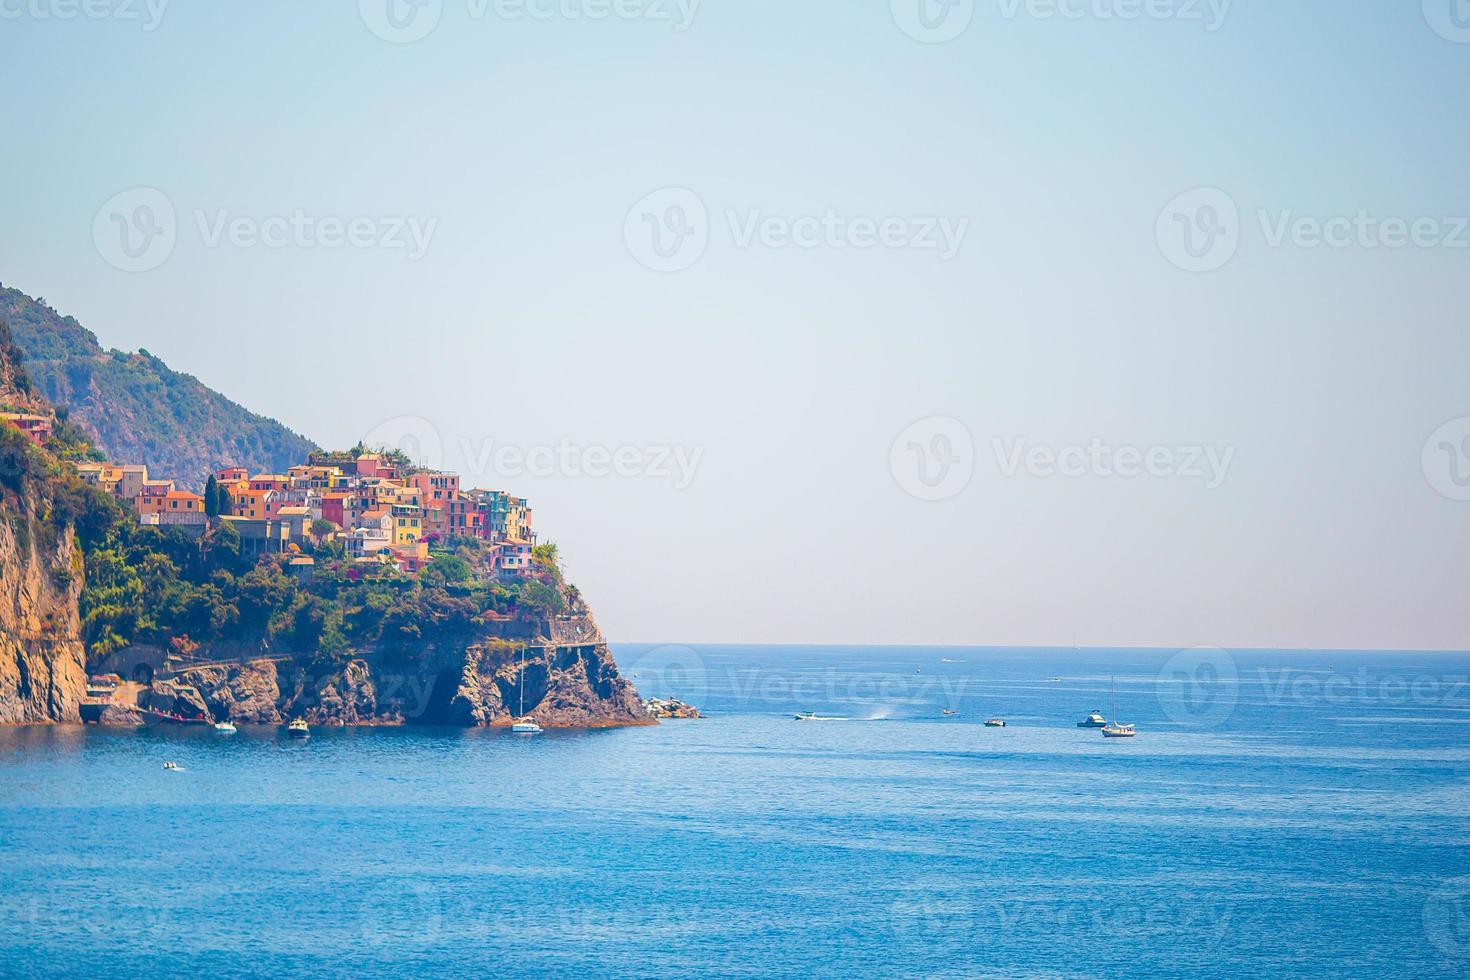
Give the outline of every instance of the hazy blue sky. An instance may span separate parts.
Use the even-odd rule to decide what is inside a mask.
[[[0,0],[0,61],[6,84],[0,279],[77,316],[112,347],[142,348],[324,444],[345,445],[368,433],[416,432],[473,482],[525,493],[615,640],[827,641],[1469,647],[1470,433],[1470,401],[1470,233],[1454,218],[1470,214],[1470,5],[1449,2],[1125,0],[981,1],[915,11],[916,0],[704,0],[694,9],[656,0],[456,0],[336,2],[239,4],[94,0],[85,17],[65,0]],[[620,476],[520,473],[496,448],[559,447],[642,447]],[[1318,243],[1309,223],[1362,213],[1405,223],[1350,229],[1341,248]],[[1118,476],[1095,448],[1151,450],[1154,475]],[[660,473],[661,446],[696,465],[691,483]],[[336,243],[330,223],[362,218],[357,244]],[[1061,453],[1069,474],[1055,472],[1034,448]],[[780,244],[788,227],[811,247]]]

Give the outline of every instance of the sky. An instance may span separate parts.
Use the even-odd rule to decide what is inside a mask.
[[[7,151],[0,158],[0,279],[77,317],[107,346],[144,349],[326,446],[378,441],[531,499],[541,540],[554,540],[612,640],[1470,649],[1470,339],[1465,288],[1470,279],[1470,8],[1453,0],[1297,0],[379,0],[234,4],[181,0],[0,0]]]

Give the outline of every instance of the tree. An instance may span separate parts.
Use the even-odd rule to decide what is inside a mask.
[[[211,474],[206,483],[204,495],[204,509],[207,516],[211,518],[218,516],[220,512],[220,487],[215,476]]]

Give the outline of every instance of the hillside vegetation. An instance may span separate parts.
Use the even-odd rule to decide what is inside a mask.
[[[24,368],[35,394],[67,410],[67,416],[106,457],[117,462],[146,462],[153,476],[174,480],[191,489],[201,489],[205,473],[229,465],[243,465],[254,471],[278,472],[306,457],[316,446],[274,420],[253,413],[190,376],[175,371],[144,349],[134,353],[103,349],[94,334],[76,321],[17,290],[0,285],[0,321],[8,322],[15,345],[24,353]]]

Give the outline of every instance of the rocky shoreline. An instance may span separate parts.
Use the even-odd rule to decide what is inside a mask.
[[[343,662],[327,663],[235,649],[195,650],[194,661],[230,654],[232,661],[190,666],[160,648],[127,648],[98,666],[123,681],[133,677],[139,683],[118,687],[136,700],[136,709],[125,703],[111,703],[93,712],[99,724],[136,725],[147,712],[192,719],[278,725],[297,718],[322,726],[391,725],[441,725],[463,727],[502,727],[527,717],[545,728],[584,729],[658,724],[634,688],[622,675],[591,615],[584,614],[531,624],[512,624],[462,645],[427,649],[413,658],[367,650]]]

